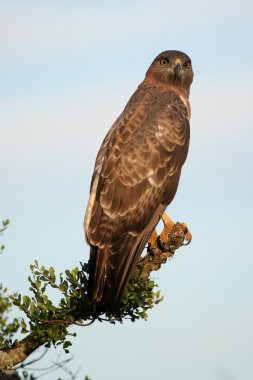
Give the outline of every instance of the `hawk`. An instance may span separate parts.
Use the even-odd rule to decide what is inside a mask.
[[[182,166],[186,159],[188,151],[190,134],[190,110],[189,97],[190,87],[193,80],[193,72],[189,56],[179,51],[172,50],[160,53],[154,60],[148,69],[145,78],[131,97],[126,106],[105,137],[97,156],[91,183],[90,196],[84,222],[84,228],[87,242],[90,246],[89,275],[89,290],[91,299],[95,301],[102,301],[109,308],[115,307],[121,299],[132,272],[155,228],[162,217],[165,223],[169,220],[165,212],[166,207],[171,203],[177,190]]]

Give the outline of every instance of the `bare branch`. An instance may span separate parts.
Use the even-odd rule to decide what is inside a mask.
[[[168,232],[166,239],[161,241],[161,235],[157,236],[153,242],[148,242],[147,254],[139,260],[133,275],[136,275],[147,278],[152,271],[156,271],[160,269],[162,265],[166,263],[168,259],[171,259],[177,249],[186,244],[184,243],[189,234],[187,226],[183,223],[178,222],[173,225],[172,229]]]
[[[26,368],[27,370],[27,367],[39,361],[47,354],[48,350],[49,349],[45,349],[45,351],[38,357],[30,361],[25,363],[22,363],[18,366],[14,368],[17,370],[22,368]]]

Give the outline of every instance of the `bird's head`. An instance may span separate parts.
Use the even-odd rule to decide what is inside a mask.
[[[189,56],[182,52],[174,50],[169,50],[161,53],[156,57],[150,66],[148,70],[145,78],[182,88],[188,95],[190,87],[193,80],[193,72],[191,62]]]

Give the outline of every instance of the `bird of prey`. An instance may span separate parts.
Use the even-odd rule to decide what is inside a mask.
[[[186,159],[188,151],[190,134],[190,128],[189,124],[190,114],[189,94],[193,76],[191,61],[188,55],[179,51],[171,50],[160,53],[154,60],[148,69],[145,78],[131,97],[124,109],[105,137],[97,156],[91,184],[90,195],[84,222],[84,228],[87,242],[90,246],[89,275],[89,290],[91,299],[95,301],[102,301],[109,308],[113,308],[118,304],[122,297],[133,270],[156,226],[162,217],[165,223],[169,220],[164,212],[173,199],[177,190],[182,166]]]

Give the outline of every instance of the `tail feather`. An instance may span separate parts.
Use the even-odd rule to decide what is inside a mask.
[[[117,305],[120,302],[135,266],[143,251],[150,235],[156,226],[163,212],[164,207],[161,206],[156,212],[146,228],[137,236],[127,233],[118,238],[110,247],[100,248],[95,246],[91,246],[90,256],[89,281],[89,292],[90,298],[97,302],[103,301],[107,308],[113,310]]]
[[[101,249],[97,247],[91,246],[90,250],[89,269],[89,276],[88,293],[90,298],[97,302],[101,301],[104,292],[106,275],[106,263],[108,260],[108,248]]]
[[[120,270],[118,270],[116,274],[111,273],[114,278],[114,287],[109,287],[107,281],[106,284],[103,298],[105,303],[109,308],[113,309],[119,303],[123,296],[125,290],[130,278],[136,264],[144,248],[147,240],[146,236],[145,238],[139,239],[133,246],[131,250],[128,255],[127,259],[123,265],[122,265]]]

